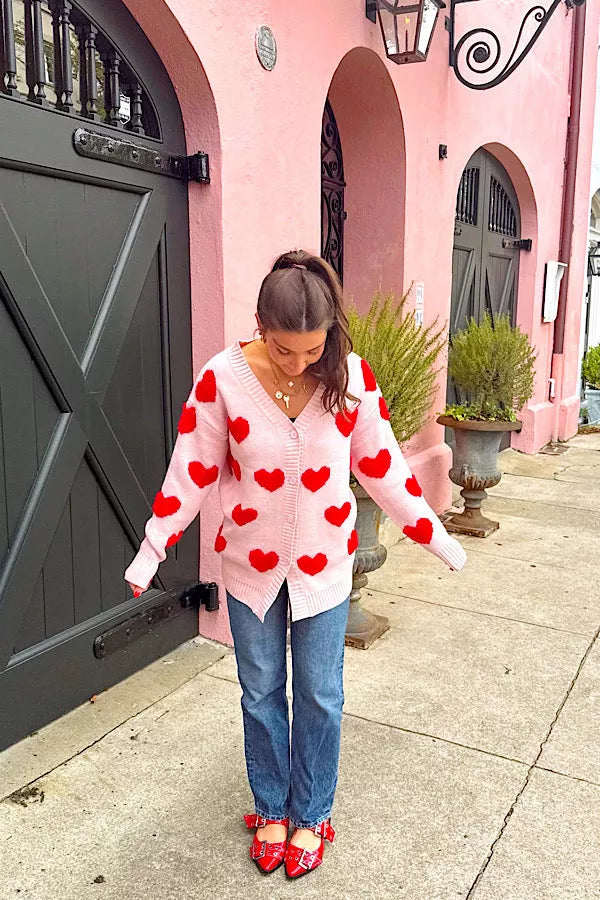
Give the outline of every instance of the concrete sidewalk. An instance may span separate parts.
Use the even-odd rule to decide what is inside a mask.
[[[244,769],[242,730],[234,659],[229,650],[198,638],[0,755],[0,898],[46,900],[192,900],[196,898],[405,898],[409,900],[583,900],[600,897],[600,594],[600,435],[573,438],[565,455],[527,457],[508,451],[500,457],[506,474],[487,502],[487,512],[501,520],[501,530],[486,540],[461,538],[469,554],[468,567],[460,574],[449,574],[437,560],[405,541],[392,548],[385,567],[372,575],[366,606],[391,618],[392,628],[368,651],[348,649],[340,779],[333,819],[338,835],[320,870],[297,883],[287,883],[281,870],[265,879],[247,858],[249,839],[241,815],[253,809]]]

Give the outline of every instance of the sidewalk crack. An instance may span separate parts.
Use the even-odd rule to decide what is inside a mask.
[[[488,854],[464,900],[470,900],[474,897],[478,887],[492,859],[496,846],[501,839],[512,815],[532,776],[534,769],[539,768],[537,764],[550,737],[558,719],[573,689],[581,671],[590,653],[600,634],[600,628],[598,628],[590,642],[580,662],[568,688],[558,708],[546,734],[540,745],[540,747],[535,759],[528,770],[523,784],[505,816],[498,833],[491,846]]]

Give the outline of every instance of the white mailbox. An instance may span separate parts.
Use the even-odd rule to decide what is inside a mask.
[[[544,298],[543,305],[543,322],[547,323],[554,322],[557,316],[559,292],[562,278],[568,265],[557,261],[547,261],[545,269]]]

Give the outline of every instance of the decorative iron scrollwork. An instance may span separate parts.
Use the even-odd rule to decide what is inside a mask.
[[[343,234],[346,215],[344,208],[344,190],[345,186],[341,143],[338,129],[331,105],[327,99],[323,117],[321,144],[321,158],[322,192],[321,209],[322,215],[321,254],[332,266],[342,282],[343,276]]]
[[[562,0],[553,0],[548,8],[538,2],[528,10],[523,18],[513,47],[508,57],[503,53],[501,43],[497,35],[491,29],[483,27],[470,30],[454,43],[454,20],[456,4],[464,2],[472,2],[472,0],[451,0],[450,16],[447,22],[447,27],[450,33],[450,62],[459,81],[467,87],[477,90],[485,90],[496,86],[508,78],[524,59],[539,37]],[[585,0],[565,0],[567,6],[582,5]]]

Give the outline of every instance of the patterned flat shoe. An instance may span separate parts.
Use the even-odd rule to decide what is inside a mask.
[[[285,867],[286,875],[290,878],[298,878],[319,867],[323,861],[324,839],[333,844],[335,832],[328,819],[311,829],[316,834],[321,836],[321,843],[317,849],[311,850],[301,848],[289,843],[285,855]]]
[[[255,833],[250,849],[250,857],[256,864],[259,870],[265,874],[269,874],[279,868],[284,863],[287,845],[287,838],[279,842],[260,841]],[[270,819],[254,814],[244,815],[244,819],[248,828],[259,828],[271,824],[281,824],[287,829],[289,825],[289,818],[277,820]]]

